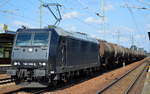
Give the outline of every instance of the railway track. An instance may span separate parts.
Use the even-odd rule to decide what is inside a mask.
[[[146,76],[147,70],[143,70],[136,78],[134,81],[133,79],[133,81],[126,91],[125,92],[124,94],[134,94],[134,93],[137,94],[141,94],[142,93],[142,89],[144,85],[144,84],[143,82],[143,86],[139,88],[136,86],[139,86],[141,83],[141,81],[144,81]],[[138,88],[138,90],[134,90],[137,88]],[[140,90],[139,91],[139,89],[140,89]],[[135,92],[136,92],[137,93],[135,93]]]
[[[8,94],[10,93],[19,94],[35,94],[48,93],[49,94],[50,93],[57,92],[57,90],[60,90],[67,89],[67,88],[83,82],[88,80],[101,74],[98,72],[94,75],[86,77],[81,77],[83,76],[79,77],[75,77],[74,79],[70,80],[69,81],[65,83],[66,82],[61,82],[56,86],[51,86],[47,88],[42,88],[38,89],[32,88],[34,89],[30,88],[31,89],[27,88],[23,88],[19,87],[20,88],[14,89],[12,87],[12,91],[11,89],[7,89],[9,90],[5,92]],[[15,88],[17,87],[15,86],[14,86]]]
[[[6,94],[14,93],[15,94],[36,94],[47,93],[45,94],[49,93],[48,94],[52,93],[57,94],[58,91],[58,94],[67,94],[65,93],[59,93],[61,89],[62,91],[64,90],[74,86],[74,85],[76,86],[78,84],[88,80],[89,79],[93,78],[94,77],[90,77],[88,78],[84,77],[82,78],[78,77],[73,81],[69,82],[68,82],[64,84],[63,82],[60,86],[54,87],[52,87],[40,89],[26,89],[19,87],[14,84],[13,86],[8,86],[13,88],[6,88],[2,89],[3,90],[5,90],[5,93]],[[127,76],[135,70],[139,70],[140,67],[140,71],[138,71],[138,73],[135,77],[135,79],[131,82],[133,83],[127,86],[129,87],[130,85],[130,88],[127,89],[127,87],[124,91],[124,93],[115,93],[117,92],[113,93],[106,93],[106,92],[110,87],[111,89],[111,87],[109,83],[108,89],[105,89],[104,92],[96,92],[99,94],[128,94],[133,91],[131,90],[134,88],[135,84],[138,84],[134,81],[136,81],[143,75],[142,72],[145,73],[143,72],[147,72],[143,69],[145,68],[147,64],[146,63],[143,63],[139,64],[139,65],[135,67],[131,70],[127,72],[126,73],[125,75],[116,79],[115,80],[113,84],[112,82],[112,86],[116,84],[115,83],[119,82],[122,79]],[[1,93],[1,92],[1,88],[0,90],[0,94],[4,94],[4,93]],[[94,76],[100,75],[98,74]],[[66,92],[69,90],[64,91]],[[86,79],[82,79],[85,78],[87,78]],[[133,94],[135,93],[130,93]],[[126,92],[128,93],[125,93]]]
[[[4,93],[7,94],[41,94],[47,91],[47,88],[43,88],[37,89],[33,88],[35,89],[29,88],[31,89],[27,88],[23,88],[15,86],[13,87],[15,88],[7,89],[8,90]],[[0,92],[0,94],[1,94],[1,93]]]
[[[10,83],[13,82],[13,81],[10,76],[9,76],[5,74],[1,74],[0,77],[0,86],[4,84]]]
[[[11,84],[10,84],[6,86],[1,87],[0,90],[0,94],[14,94],[12,93],[16,94],[16,92],[20,91],[22,88],[18,86],[13,83]]]
[[[11,79],[11,77],[5,74],[1,74],[0,77],[0,94],[5,94],[9,92],[14,91],[15,85],[14,80]],[[16,89],[15,88],[15,90],[16,90]]]
[[[146,74],[147,69],[146,71],[146,69],[148,64],[144,63],[143,63],[139,65],[134,68],[135,69],[130,70],[123,75],[119,78],[116,79],[105,87],[98,91],[97,94],[130,94],[130,93],[135,86],[137,81],[141,78],[139,77],[142,77],[142,75]],[[132,92],[131,94],[133,94]]]
[[[11,80],[11,78],[3,78],[5,79],[0,79],[0,85],[1,85],[14,82],[15,81]]]
[[[53,92],[57,92],[59,90],[67,89],[68,88],[75,85],[83,82],[93,78],[94,77],[99,75],[101,74],[97,73],[96,74],[91,76],[85,77],[78,77],[78,80],[77,77],[74,79],[67,81],[69,82],[63,83],[65,82],[61,82],[56,86],[51,86],[47,88],[35,89],[30,89],[32,90],[26,89],[22,89],[18,91],[15,91],[15,93],[20,94],[27,94],[25,93],[29,94],[27,93],[32,94],[48,94],[46,93],[51,94],[52,93],[53,94]]]

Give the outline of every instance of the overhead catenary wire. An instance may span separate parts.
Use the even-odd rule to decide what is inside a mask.
[[[41,0],[37,0],[41,3],[43,4],[45,3]]]
[[[8,12],[0,11],[2,13],[7,14],[11,14],[9,15],[19,17],[28,21],[30,21],[34,23],[36,23],[39,22],[34,19],[26,17],[22,15],[18,15],[18,14],[12,12]]]
[[[74,21],[75,20],[83,24],[88,26],[89,27],[93,29],[94,28],[98,29],[98,30],[100,29],[96,26],[95,25],[84,22],[83,20],[77,17],[74,17]],[[61,5],[63,6],[61,7],[66,9],[67,8],[63,5]],[[65,13],[62,8],[62,13],[65,14]],[[63,17],[62,20],[64,20]]]
[[[90,23],[88,23],[78,17],[74,17],[74,20],[77,20],[79,22],[83,24],[88,26],[88,28],[97,29],[99,31],[101,29],[99,27],[100,24],[97,24],[98,26],[95,26],[96,24],[90,24]],[[72,9],[73,10],[74,8],[68,8],[66,6],[62,5],[64,9],[70,9],[71,10]],[[96,12],[92,11],[89,10],[91,12],[97,15],[96,16],[99,16],[96,14]],[[86,8],[86,5],[82,4],[82,6]],[[100,17],[104,17],[105,16],[99,15]],[[101,9],[100,9],[101,10]],[[104,19],[105,20],[105,19]],[[101,25],[102,25],[102,24]]]
[[[15,12],[13,12],[9,10],[0,10],[1,13],[10,14],[10,16],[15,16],[23,19],[34,23],[36,24],[41,22],[36,19],[22,15],[19,14]],[[8,4],[13,7],[17,7],[18,6],[14,5],[10,3]],[[27,9],[29,8],[21,8],[22,9],[28,10]],[[48,25],[48,24],[47,20],[45,23],[47,23],[44,25]],[[31,3],[27,1],[29,3],[27,4],[33,5]],[[16,9],[14,10],[20,11],[20,9]],[[8,0],[10,1],[12,0]],[[21,7],[19,7],[17,8],[19,8]]]
[[[91,12],[92,12],[96,13],[94,9],[92,9],[84,3],[82,2],[80,1],[82,0],[78,0],[78,1],[80,4]]]
[[[17,9],[13,10],[0,10],[0,12],[7,13],[17,13],[15,12],[19,10]]]
[[[136,19],[135,18],[132,10],[131,7],[127,7],[128,8],[128,10],[131,10],[129,11],[132,17],[132,19],[136,27],[136,29],[141,35],[143,35],[143,32],[140,29],[136,21]],[[138,45],[142,46],[143,41],[141,40],[141,44]],[[134,38],[134,36],[133,36],[133,32],[132,32],[132,38]],[[147,41],[144,37],[145,41]],[[126,3],[127,5],[128,6],[128,4]],[[126,2],[126,1],[124,0]],[[132,40],[134,40],[132,39]],[[135,41],[134,41],[135,42]]]
[[[24,16],[18,15],[16,13],[16,11],[19,11],[18,7],[17,9],[7,10],[0,10],[0,12],[5,13],[6,13],[10,14],[19,16],[25,18]],[[12,4],[7,2],[12,1],[10,0],[6,0],[5,2],[0,5],[1,8],[1,5],[5,6],[3,5],[8,4],[14,7],[17,7]]]
[[[132,10],[128,5],[126,1],[127,0],[124,0],[126,6],[129,11],[129,12],[131,15],[131,17],[135,26],[136,30],[139,32],[141,32],[136,21],[134,14]],[[134,40],[133,31],[131,36],[132,44],[133,46],[134,44]]]
[[[102,18],[102,22],[101,27],[102,25],[102,31],[104,32],[103,37],[104,39],[105,35],[105,28],[106,30],[105,23],[105,13],[104,4],[104,0],[101,0],[101,6],[100,10],[99,8],[100,12],[97,12],[93,9],[92,9],[84,3],[82,2],[80,1],[82,0],[78,0],[78,2],[83,6],[87,8],[85,9],[89,9],[87,10],[93,13],[97,16],[101,18]]]
[[[3,15],[5,14],[0,13],[0,16],[7,17],[7,19],[10,19],[8,18],[13,19],[13,17],[8,15]],[[14,28],[17,28],[12,24],[10,24],[8,25]],[[1,25],[3,26],[5,24],[0,24]],[[6,24],[5,21],[4,23]]]
[[[150,7],[150,2],[143,0],[137,0],[137,1],[146,5],[149,5]]]
[[[128,7],[140,10],[150,10],[150,8],[143,7],[137,6],[129,6],[128,4]],[[123,5],[123,7],[124,7],[124,6]]]
[[[6,3],[7,5],[10,0],[5,0],[1,5],[0,3],[0,7],[2,7],[6,5]]]
[[[96,27],[98,26],[94,26],[91,24],[89,24],[83,21],[77,17],[74,17],[74,19],[84,24],[92,27],[95,28],[100,29],[98,28]],[[66,9],[70,9],[68,8],[64,5],[60,5],[62,6],[62,8]],[[45,3],[43,2],[42,2],[43,4]],[[63,12],[64,14],[66,13],[64,12]],[[62,9],[62,10],[63,10],[64,9]]]
[[[88,11],[93,13],[98,16],[103,17],[103,16],[100,12],[96,12],[95,9],[91,8],[80,0],[78,0],[79,3],[84,7],[86,7],[82,9],[87,9]]]

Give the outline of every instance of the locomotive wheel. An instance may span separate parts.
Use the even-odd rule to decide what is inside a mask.
[[[58,80],[53,80],[52,82],[53,86],[57,86],[58,84]]]

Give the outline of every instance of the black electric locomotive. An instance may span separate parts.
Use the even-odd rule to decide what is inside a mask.
[[[79,74],[82,71],[86,71],[95,68],[99,68],[100,64],[99,45],[99,44],[98,40],[89,37],[85,34],[81,33],[75,33],[64,31],[63,29],[56,27],[50,27],[52,28],[38,29],[18,29],[17,32],[14,42],[13,46],[11,62],[13,68],[6,71],[10,75],[11,75],[12,79],[15,79],[16,84],[25,87],[47,87],[49,84],[57,82],[59,80],[63,80],[75,74],[75,73]]]

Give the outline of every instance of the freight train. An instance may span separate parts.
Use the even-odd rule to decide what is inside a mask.
[[[125,48],[116,44],[109,43],[105,41],[92,38],[87,35],[83,33],[76,32],[76,33],[69,32],[62,29],[54,26],[55,27],[40,29],[18,29],[14,41],[11,60],[12,68],[12,69],[7,70],[7,74],[11,75],[12,79],[15,79],[16,84],[25,87],[46,87],[52,84],[56,85],[58,81],[63,80],[63,81],[72,77],[75,75],[79,75],[82,73],[89,73],[98,70],[103,67],[110,68],[117,66],[121,66],[123,63],[126,64],[143,59],[146,55],[142,52],[136,51]]]

